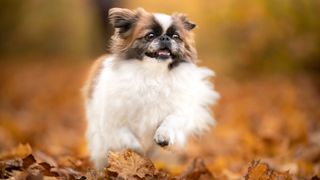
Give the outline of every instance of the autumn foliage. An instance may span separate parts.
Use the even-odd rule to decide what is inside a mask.
[[[0,89],[0,178],[6,178],[13,177],[17,179],[40,178],[92,179],[105,178],[115,179],[119,178],[128,179],[312,179],[317,179],[320,175],[320,120],[320,109],[319,82],[316,77],[304,74],[297,74],[292,76],[276,75],[236,78],[221,74],[215,79],[216,88],[221,93],[222,98],[214,109],[217,125],[201,137],[193,137],[185,151],[177,153],[175,158],[171,159],[162,157],[151,160],[132,151],[116,152],[111,152],[108,157],[110,163],[103,173],[96,172],[88,159],[84,135],[86,123],[84,117],[80,90],[84,76],[90,64],[86,62],[74,64],[70,62],[60,63],[52,62],[40,63],[31,62],[23,63],[5,62],[1,63],[2,70],[0,78],[2,85]]]
[[[238,1],[230,0],[200,1],[196,0],[176,0],[172,1],[154,0],[145,1],[137,0],[92,0],[88,1],[70,0],[66,1],[8,0],[0,0],[0,7],[0,179],[128,179],[270,179],[320,179],[320,40],[319,1],[301,0],[263,0],[259,1],[245,0]],[[179,12],[185,13],[198,26],[194,30],[199,60],[217,72],[217,76],[214,80],[216,87],[222,98],[212,110],[217,121],[216,126],[202,136],[192,138],[185,149],[170,156],[170,152],[163,151],[164,155],[157,158],[149,159],[132,151],[112,152],[108,156],[110,164],[103,172],[96,172],[88,158],[86,142],[84,137],[86,124],[80,91],[85,76],[94,57],[106,53],[108,45],[107,40],[112,31],[107,20],[107,9],[114,6],[131,8],[144,7],[147,11],[168,13]]]

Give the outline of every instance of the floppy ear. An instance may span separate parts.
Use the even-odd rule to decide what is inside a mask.
[[[121,34],[129,32],[129,31],[134,25],[138,19],[136,12],[128,9],[120,8],[113,8],[109,10],[109,20],[113,27],[119,30],[118,32]]]
[[[185,14],[177,13],[176,13],[172,16],[176,16],[182,23],[185,29],[189,31],[195,28],[196,26],[197,25],[190,21],[189,20]]]

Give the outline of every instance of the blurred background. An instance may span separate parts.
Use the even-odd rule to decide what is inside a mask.
[[[320,67],[320,1],[296,0],[262,0],[258,1],[248,0],[237,1],[233,0],[179,0],[171,1],[155,0],[151,1],[133,0],[57,0],[53,1],[45,0],[0,0],[0,152],[5,152],[22,143],[28,143],[34,151],[44,152],[54,157],[65,155],[73,155],[84,158],[87,154],[84,136],[85,122],[80,91],[86,73],[94,59],[108,51],[108,41],[113,31],[110,27],[107,18],[108,9],[112,7],[123,7],[132,9],[143,6],[147,11],[168,13],[179,12],[185,13],[199,26],[195,30],[196,44],[201,64],[216,70],[217,76],[214,80],[217,89],[223,97],[213,111],[218,122],[216,127],[206,135],[191,142],[178,164],[172,165],[159,161],[157,165],[175,173],[180,172],[184,167],[185,162],[197,156],[203,157],[211,171],[218,176],[233,177],[242,176],[249,162],[254,159],[261,159],[267,162],[273,167],[280,170],[288,170],[299,177],[309,177],[320,172],[320,81],[319,77]]]

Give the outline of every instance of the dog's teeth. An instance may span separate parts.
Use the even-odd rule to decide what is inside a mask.
[[[158,50],[158,55],[161,56],[170,56],[170,52],[167,50],[160,50],[159,52]]]

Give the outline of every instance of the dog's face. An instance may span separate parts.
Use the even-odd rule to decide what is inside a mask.
[[[193,42],[191,30],[196,26],[188,20],[185,15],[179,14],[168,15],[162,14],[152,14],[140,9],[133,11],[126,9],[118,8],[114,8],[109,10],[109,18],[111,23],[115,29],[115,33],[112,38],[111,48],[112,52],[126,59],[135,59],[142,60],[151,58],[160,61],[170,61],[170,65],[173,67],[181,62],[194,62],[196,59],[196,52],[193,46]]]

